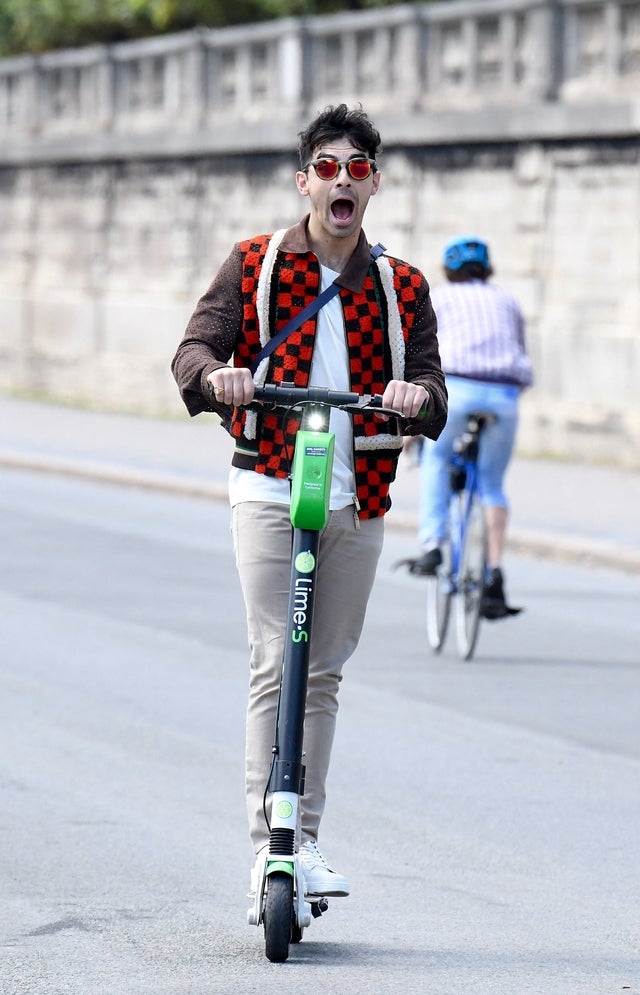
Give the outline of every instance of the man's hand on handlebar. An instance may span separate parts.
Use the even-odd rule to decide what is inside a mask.
[[[218,403],[230,407],[246,406],[252,401],[254,394],[254,384],[251,372],[248,368],[224,366],[212,371],[208,376],[212,398]]]
[[[383,395],[382,406],[402,413],[405,418],[410,419],[422,417],[426,414],[429,398],[429,394],[423,386],[408,382],[396,380],[391,380],[387,385]],[[379,416],[388,420],[387,416]]]
[[[388,384],[381,399],[372,399],[371,411],[381,420],[388,421],[392,412],[407,419],[421,418],[426,414],[429,396],[424,387],[404,381],[392,380]],[[207,376],[212,400],[226,407],[250,406],[255,394],[255,386],[249,369],[224,366],[213,371]],[[265,386],[258,391],[259,400],[264,402],[263,394],[267,391],[271,403],[281,404],[286,397],[286,405],[313,401],[314,397],[307,398],[307,390],[297,389],[291,384]],[[350,407],[360,408],[357,394],[326,390],[322,388],[309,388],[309,394],[328,395],[325,403],[336,403],[346,410]],[[382,412],[380,408],[389,410],[389,414]],[[316,400],[324,401],[324,397],[317,397]]]

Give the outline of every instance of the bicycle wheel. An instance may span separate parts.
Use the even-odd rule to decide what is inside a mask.
[[[486,565],[486,529],[482,507],[478,498],[474,496],[465,526],[462,541],[456,603],[456,635],[459,656],[464,660],[469,660],[474,651],[478,635]]]
[[[452,591],[451,574],[451,551],[449,543],[443,543],[441,547],[442,557],[442,562],[435,575],[427,577],[427,636],[430,647],[436,654],[440,651],[445,641],[449,621]]]
[[[286,961],[288,957],[293,925],[293,880],[291,876],[283,872],[275,872],[268,877],[267,892],[264,915],[265,950],[267,958],[272,962],[280,963]]]

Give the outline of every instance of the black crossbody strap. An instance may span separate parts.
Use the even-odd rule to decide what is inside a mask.
[[[269,339],[250,367],[252,374],[254,374],[261,362],[275,350],[287,337],[317,312],[340,291],[340,287],[335,281],[327,288],[312,302],[296,315],[275,335]],[[385,252],[385,247],[380,242],[370,249],[372,262]]]

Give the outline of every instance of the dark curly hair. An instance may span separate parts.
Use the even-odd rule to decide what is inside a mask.
[[[486,267],[478,262],[466,262],[460,266],[458,270],[452,270],[446,267],[444,269],[447,280],[451,282],[468,282],[472,280],[478,280],[487,281],[494,271],[491,266]]]
[[[314,150],[324,143],[343,138],[348,138],[356,148],[364,152],[368,157],[375,159],[376,155],[381,149],[381,136],[361,106],[350,110],[345,103],[335,106],[329,105],[312,121],[304,131],[300,132],[298,148],[301,168],[305,168],[313,156]]]

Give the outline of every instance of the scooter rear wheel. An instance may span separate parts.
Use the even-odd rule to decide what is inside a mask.
[[[286,961],[288,957],[293,927],[293,880],[291,876],[283,872],[276,872],[268,876],[267,893],[264,914],[265,951],[268,960],[278,963]]]

